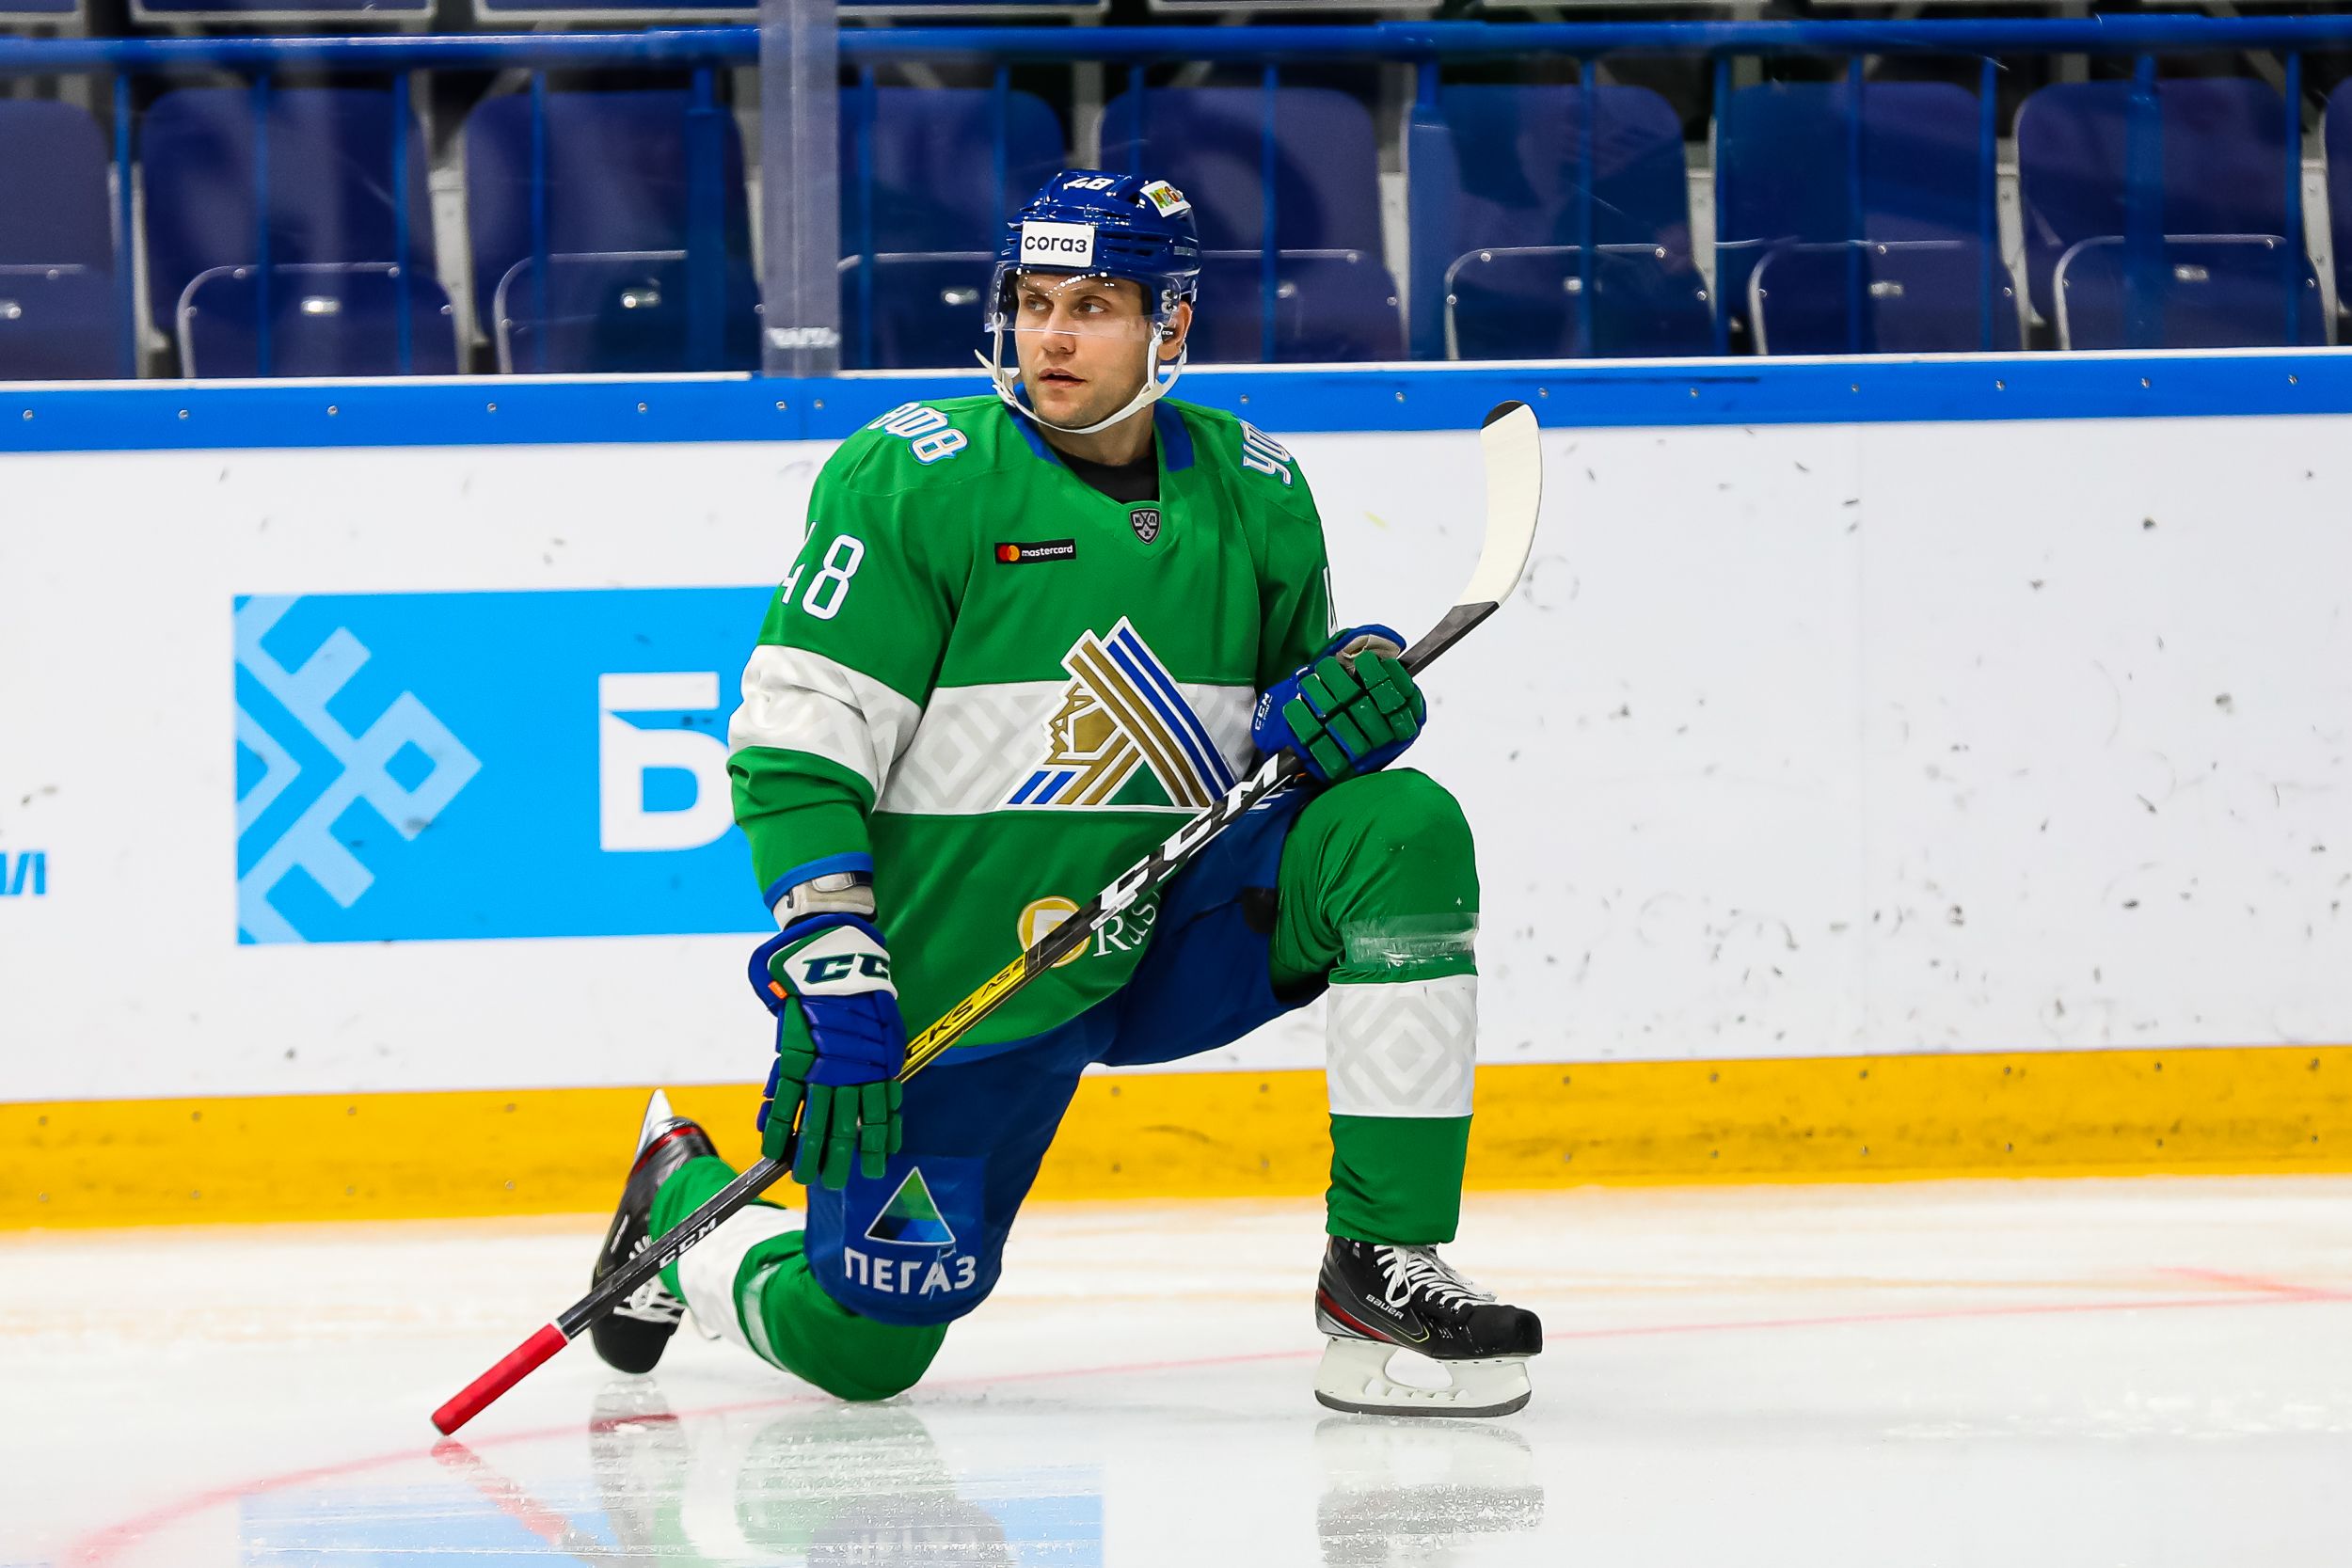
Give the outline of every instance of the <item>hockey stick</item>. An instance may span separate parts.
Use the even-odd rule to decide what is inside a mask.
[[[1259,769],[1117,879],[1084,908],[1047,933],[910,1042],[901,1081],[921,1070],[1017,991],[1089,941],[1104,923],[1168,881],[1198,850],[1253,807],[1301,779],[1304,768],[1287,751],[1268,758]],[[1525,404],[1501,404],[1486,415],[1480,436],[1486,475],[1486,515],[1479,562],[1455,604],[1401,656],[1406,670],[1418,673],[1499,609],[1518,585],[1532,548],[1542,489],[1537,420]],[[452,1433],[787,1173],[787,1162],[757,1160],[707,1202],[436,1411],[433,1423],[443,1434]]]

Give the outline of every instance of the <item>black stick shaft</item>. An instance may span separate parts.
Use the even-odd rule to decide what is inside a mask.
[[[675,1262],[727,1218],[748,1205],[788,1172],[789,1164],[762,1157],[669,1231],[619,1269],[554,1321],[568,1341],[665,1268]]]

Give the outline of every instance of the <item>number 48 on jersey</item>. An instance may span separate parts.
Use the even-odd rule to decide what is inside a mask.
[[[836,535],[828,548],[818,571],[809,584],[808,593],[799,600],[801,610],[818,620],[831,620],[837,614],[848,593],[851,578],[865,559],[865,546],[850,534]],[[792,605],[806,565],[799,562],[779,585],[779,608]]]

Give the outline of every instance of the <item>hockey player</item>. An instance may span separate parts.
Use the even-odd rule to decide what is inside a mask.
[[[1391,766],[1418,736],[1426,708],[1385,626],[1334,627],[1322,529],[1304,474],[1286,449],[1229,414],[1162,399],[1183,371],[1200,261],[1189,204],[1164,181],[1075,169],[1058,174],[1008,224],[988,301],[993,394],[902,405],[848,440],[818,478],[803,548],[772,599],[729,732],[736,812],[779,930],[753,957],[752,985],[779,1021],[761,1136],[808,1191],[805,1221],[766,1204],[739,1212],[593,1331],[598,1353],[622,1370],[650,1370],[688,1306],[702,1324],[844,1400],[884,1399],[918,1381],[947,1332],[995,1286],[1004,1241],[1086,1067],[1159,1063],[1215,1049],[1327,990],[1331,1173],[1316,1319],[1329,1339],[1317,1396],[1332,1407],[1490,1416],[1520,1407],[1541,1325],[1462,1278],[1434,1250],[1454,1236],[1471,1107],[1478,891],[1470,830],[1454,798],[1425,775]],[[1313,781],[1235,822],[1173,880],[983,1021],[936,1065],[901,1086],[908,1020],[934,1020],[1274,750],[1295,752]],[[702,1130],[655,1099],[596,1277],[668,1230],[734,1177]],[[1400,1344],[1445,1366],[1449,1387],[1409,1388],[1383,1371]]]

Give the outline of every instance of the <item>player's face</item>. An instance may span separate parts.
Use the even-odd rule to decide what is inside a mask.
[[[1013,315],[1018,369],[1033,407],[1052,424],[1082,427],[1116,414],[1140,390],[1148,372],[1146,348],[1152,341],[1152,318],[1143,286],[1130,279],[1030,272],[1016,278]],[[1157,357],[1164,362],[1175,358],[1189,323],[1190,306],[1178,305],[1171,335],[1157,345]]]

